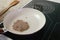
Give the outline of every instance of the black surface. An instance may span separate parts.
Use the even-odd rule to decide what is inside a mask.
[[[46,23],[44,27],[39,31],[33,34],[29,35],[23,35],[25,36],[21,35],[16,35],[9,32],[4,33],[4,35],[5,35],[13,39],[14,40],[60,40],[60,4],[52,2],[44,1],[37,1],[33,3],[30,7],[36,9],[37,9],[43,12],[46,18]],[[27,5],[27,7],[28,7],[28,6]]]

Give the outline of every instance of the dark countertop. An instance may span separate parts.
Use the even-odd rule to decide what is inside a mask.
[[[33,2],[31,5],[31,3],[26,6],[27,7],[31,7],[32,8],[37,9],[43,12],[46,18],[46,23],[44,27],[39,31],[33,34],[29,35],[16,35],[9,32],[4,33],[4,35],[5,35],[13,39],[14,40],[60,40],[60,4],[52,2],[46,1],[37,1]],[[29,5],[30,5],[31,6],[29,6]]]

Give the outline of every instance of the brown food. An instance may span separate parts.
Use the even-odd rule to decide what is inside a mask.
[[[0,28],[0,34],[4,32],[2,28]]]
[[[14,23],[13,28],[14,30],[22,32],[28,29],[29,27],[28,23],[23,21],[24,20],[18,20]]]

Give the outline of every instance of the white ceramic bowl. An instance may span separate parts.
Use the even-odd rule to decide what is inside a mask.
[[[57,2],[55,3],[60,3],[60,0],[46,0],[48,1]]]
[[[25,35],[34,33],[42,29],[44,26],[46,22],[46,19],[43,13],[35,9],[31,8],[24,8],[20,9],[17,10],[13,11],[12,11],[5,16],[4,19],[3,24],[4,22],[4,28],[5,26],[6,30],[12,33],[21,35]],[[13,30],[13,26],[12,28],[13,23],[17,20],[23,20],[27,22],[28,22],[28,23],[30,27],[29,29],[23,32],[20,32]]]

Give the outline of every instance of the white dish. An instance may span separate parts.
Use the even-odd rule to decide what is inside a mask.
[[[1,34],[0,35],[0,40],[13,40]]]
[[[29,8],[21,8],[23,9],[19,9],[11,12],[7,14],[5,18],[4,19],[3,24],[4,22],[4,28],[5,26],[6,30],[12,33],[22,35],[31,34],[36,32],[42,29],[46,22],[46,19],[43,13],[35,9]],[[13,26],[12,28],[13,23],[17,20],[23,20],[27,22],[28,22],[28,23],[30,27],[27,31],[21,32],[20,32],[13,30]]]
[[[48,1],[57,2],[55,3],[60,3],[60,0],[46,0]]]
[[[18,4],[10,9],[9,11],[12,10],[16,10],[16,9],[24,7],[26,5],[32,1],[33,0],[17,0],[20,1],[19,4]],[[15,0],[0,0],[0,11],[1,11],[8,6],[9,6],[10,3],[14,1]]]
[[[17,0],[20,1],[18,4],[10,8],[4,15],[5,16],[10,12],[14,10],[23,8],[25,6],[33,0]],[[15,0],[0,0],[0,12],[4,9],[10,5],[10,3],[11,3]],[[1,21],[0,20],[0,22],[1,22]]]

